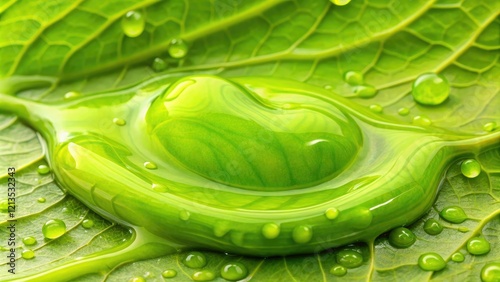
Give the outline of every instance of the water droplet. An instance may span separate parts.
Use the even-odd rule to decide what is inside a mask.
[[[300,244],[309,242],[311,240],[312,236],[312,230],[310,226],[302,225],[295,227],[292,232],[292,237],[295,242]]]
[[[123,126],[127,123],[126,122],[124,119],[120,118],[114,118],[113,121],[113,123],[119,126]]]
[[[485,264],[481,271],[481,281],[486,282],[499,282],[500,280],[500,262],[492,262],[494,263],[489,263]]]
[[[351,0],[331,0],[332,3],[338,6],[343,6],[348,4]]]
[[[383,109],[383,107],[377,104],[373,104],[369,106],[369,107],[372,112],[378,113],[382,113]]]
[[[354,91],[354,92],[358,97],[368,99],[366,98],[371,98],[375,96],[377,92],[377,90],[375,87],[368,85],[360,85],[362,86],[357,86]]]
[[[156,57],[153,62],[152,67],[154,71],[158,72],[162,71],[166,69],[168,65],[163,59]]]
[[[372,212],[368,209],[362,208],[358,208],[352,215],[350,223],[354,228],[361,229],[367,228],[371,224],[373,217]]]
[[[37,169],[38,174],[43,175],[45,175],[49,173],[50,172],[50,168],[46,165],[39,165]]]
[[[171,278],[176,277],[177,273],[177,271],[172,269],[168,269],[166,270],[162,273],[162,277],[167,278]]]
[[[168,187],[165,186],[160,184],[153,183],[152,185],[152,189],[157,192],[162,193],[168,192]]]
[[[466,245],[467,249],[468,252],[473,255],[482,255],[487,254],[490,250],[490,243],[483,237],[476,237],[468,240]]]
[[[37,244],[37,241],[35,237],[29,236],[30,237],[26,237],[22,239],[23,244],[27,246],[31,246]]]
[[[41,197],[36,200],[40,203],[45,203],[46,202],[46,198],[42,197]]]
[[[50,220],[49,220],[44,224],[42,228],[42,232],[45,238],[50,239],[55,239],[65,234],[66,232],[66,227],[65,222],[59,219],[52,219]]]
[[[414,244],[416,240],[416,237],[412,231],[407,228],[403,227],[399,227],[392,230],[389,235],[389,241],[392,246],[399,248],[407,248]]]
[[[223,278],[230,281],[235,281],[243,279],[248,275],[248,271],[246,267],[242,263],[236,262],[229,262],[231,263],[226,263],[221,269],[221,274],[222,278]]]
[[[185,210],[181,210],[179,214],[179,218],[184,221],[188,221],[190,217],[190,215],[191,215],[189,211]]]
[[[465,221],[468,217],[463,209],[457,206],[449,206],[449,207],[442,208],[444,209],[440,212],[440,217],[449,222],[454,223],[461,223]]]
[[[229,232],[230,228],[229,227],[229,222],[225,221],[218,221],[214,226],[214,235],[217,237],[222,237]]]
[[[464,160],[461,165],[461,171],[464,176],[468,178],[474,178],[478,176],[480,174],[481,170],[481,166],[479,162],[474,159],[466,159],[468,160]]]
[[[438,105],[444,102],[448,98],[450,91],[450,86],[446,79],[442,76],[434,73],[428,73],[420,75],[413,84],[412,89],[412,93],[414,100],[421,104],[426,105]]]
[[[443,227],[437,220],[433,219],[429,219],[424,223],[424,227],[423,227],[425,232],[430,235],[435,235],[439,234],[443,231]]]
[[[363,84],[364,82],[363,74],[361,72],[353,71],[349,71],[344,74],[344,81],[351,85],[355,86]],[[339,2],[344,2],[346,1],[336,1]],[[346,3],[347,4],[350,0]]]
[[[192,279],[195,281],[210,281],[214,279],[215,279],[215,275],[212,271],[208,270],[202,270],[197,272],[196,272],[192,275]]]
[[[463,262],[465,260],[465,256],[462,253],[458,252],[456,253],[454,253],[451,257],[452,261],[457,262]]]
[[[406,116],[410,113],[410,109],[406,107],[401,107],[403,108],[398,109],[398,114],[402,116]]]
[[[157,169],[157,165],[155,163],[151,162],[145,162],[144,165],[145,168],[152,170]]]
[[[359,252],[351,250],[340,250],[336,255],[336,259],[339,264],[347,268],[356,268],[362,265],[363,263],[363,256]]]
[[[187,254],[183,261],[184,265],[185,265],[190,268],[201,268],[205,266],[207,262],[206,259],[205,255],[199,252],[191,252]]]
[[[134,277],[130,279],[129,278],[129,282],[146,282],[145,278],[141,277]]]
[[[82,95],[78,92],[72,91],[69,92],[65,93],[64,98],[65,99],[67,100],[76,98]]]
[[[418,264],[419,266],[422,270],[431,271],[438,271],[443,269],[446,267],[446,263],[442,257],[439,254],[432,252],[428,253],[426,253],[421,255],[418,260]]]
[[[269,239],[273,239],[278,237],[280,233],[280,226],[274,223],[266,223],[262,228],[262,234],[265,238]]]
[[[337,218],[339,214],[339,210],[336,208],[330,208],[326,210],[325,213],[326,218],[330,220],[333,220]]]
[[[484,124],[483,128],[485,132],[490,132],[494,131],[497,127],[497,123],[495,122],[489,122],[485,124]]]
[[[91,228],[95,225],[94,224],[93,220],[87,219],[86,219],[82,221],[82,227],[86,228],[87,229]]]
[[[179,59],[184,57],[187,53],[188,49],[186,44],[183,40],[179,39],[172,39],[169,46],[168,51],[169,55],[173,58]]]
[[[347,274],[347,269],[343,266],[339,265],[335,265],[330,269],[330,273],[336,276],[341,277]]]
[[[125,35],[129,37],[136,37],[140,35],[141,35],[144,30],[145,26],[145,20],[143,16],[140,12],[134,11],[130,11],[126,13],[122,19],[121,24],[122,29]]]
[[[5,200],[1,200],[0,203],[0,211],[4,213],[6,213],[8,210],[8,205],[9,207],[8,200],[4,199]]]
[[[33,259],[35,256],[35,254],[33,250],[30,250],[29,249],[22,251],[21,255],[22,257],[22,258],[26,259],[30,260],[28,259]]]
[[[415,116],[413,119],[413,124],[420,126],[429,126],[433,123],[432,122],[428,117],[421,115],[423,116],[418,115],[420,116]]]
[[[464,233],[469,232],[469,228],[461,226],[456,229],[460,232]]]

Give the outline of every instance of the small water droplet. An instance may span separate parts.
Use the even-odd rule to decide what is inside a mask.
[[[212,271],[208,270],[203,270],[195,272],[192,276],[192,279],[195,281],[210,281],[214,279],[215,279],[215,275]]]
[[[448,98],[450,91],[450,86],[446,79],[442,76],[434,73],[427,73],[421,75],[417,78],[413,84],[412,89],[412,93],[414,100],[423,105],[437,105],[441,104]]]
[[[352,250],[341,250],[336,254],[336,258],[337,262],[338,263],[343,266],[350,269],[360,267],[363,263],[363,256],[359,252]]]
[[[46,239],[55,239],[65,234],[66,232],[66,227],[65,222],[59,219],[51,219],[46,222],[42,227],[42,233]]]
[[[366,99],[374,97],[377,93],[377,89],[375,87],[368,85],[360,85],[362,86],[357,86],[354,90],[354,92],[358,97]]]
[[[497,127],[497,123],[495,122],[489,122],[485,124],[484,124],[483,128],[485,132],[490,132],[494,131]]]
[[[130,11],[126,13],[122,19],[121,23],[122,31],[129,37],[136,37],[141,35],[144,30],[145,26],[145,20],[143,16],[140,12],[134,11]]]
[[[295,227],[292,232],[292,237],[295,242],[301,244],[306,243],[310,241],[312,237],[312,230],[310,226],[302,225]]]
[[[454,253],[451,257],[452,261],[457,262],[463,262],[465,260],[465,256],[461,253],[459,252]]]
[[[190,217],[190,215],[191,215],[189,211],[185,210],[181,210],[179,214],[179,218],[184,221],[188,221]]]
[[[357,208],[354,212],[351,217],[350,223],[354,228],[361,229],[367,228],[371,224],[373,217],[373,215],[369,209],[363,208]]]
[[[490,250],[490,243],[483,237],[476,237],[468,240],[466,245],[467,249],[468,252],[473,255],[482,255],[486,254],[491,251]]]
[[[156,57],[153,61],[152,67],[154,71],[158,72],[162,71],[166,69],[168,65],[163,59]]]
[[[35,252],[32,250],[28,249],[23,251],[22,252],[21,254],[22,258],[26,259],[30,260],[28,259],[33,259],[35,256]]]
[[[341,6],[347,5],[351,0],[331,0],[331,1],[334,5]]]
[[[64,99],[68,100],[72,99],[77,98],[82,95],[78,92],[74,91],[72,91],[65,93],[64,98]]]
[[[339,214],[339,210],[336,208],[329,208],[325,211],[325,215],[327,219],[332,220],[336,219],[337,218]]]
[[[364,78],[362,73],[361,72],[353,71],[349,71],[344,74],[344,81],[353,86],[362,85],[364,82]]]
[[[171,278],[176,277],[177,273],[177,271],[172,269],[168,269],[163,272],[162,273],[162,277],[167,278]]]
[[[127,123],[126,122],[124,119],[120,118],[114,118],[113,121],[113,123],[119,126],[123,126]]]
[[[22,239],[23,244],[27,246],[31,246],[37,244],[37,241],[35,237],[29,236]]]
[[[332,88],[332,86],[330,85],[325,85],[324,88],[326,90],[331,90]]]
[[[443,230],[443,227],[437,220],[433,219],[429,219],[424,223],[424,227],[423,228],[426,233],[430,235],[436,235],[440,234]]]
[[[184,259],[183,262],[187,267],[195,269],[204,267],[207,263],[205,255],[200,252],[189,252]]]
[[[402,116],[406,116],[410,113],[410,109],[406,107],[401,107],[403,108],[398,109],[398,114]]]
[[[449,222],[454,223],[461,223],[465,221],[468,218],[465,212],[461,207],[455,206],[450,206],[442,209],[440,213],[440,217]]]
[[[389,241],[392,246],[399,248],[407,248],[414,244],[416,241],[416,237],[412,231],[407,228],[403,227],[399,227],[392,230],[389,235]]]
[[[94,225],[94,221],[89,219],[86,219],[82,221],[82,227],[86,228],[87,229],[92,228]]]
[[[489,263],[485,264],[481,270],[481,281],[486,282],[499,282],[500,280],[500,262],[491,262],[493,263]]]
[[[378,113],[382,113],[383,111],[383,107],[377,104],[373,104],[369,106],[370,110],[373,112]]]
[[[242,263],[238,262],[230,262],[222,266],[221,270],[221,274],[222,278],[223,278],[230,281],[235,281],[243,279],[248,276],[248,271],[246,267]]]
[[[413,118],[413,124],[420,126],[429,126],[433,123],[432,122],[428,117],[422,115],[418,115]]]
[[[157,192],[162,193],[168,192],[168,187],[165,186],[160,184],[153,183],[152,185],[152,189]]]
[[[155,163],[151,162],[145,162],[144,165],[145,168],[152,170],[157,169],[157,165]]]
[[[0,203],[0,211],[4,213],[6,213],[8,210],[8,205],[9,207],[8,200],[4,199],[5,200],[1,200]]]
[[[37,202],[41,203],[45,203],[46,202],[46,198],[42,197],[41,197],[37,199]]]
[[[478,176],[481,172],[481,166],[479,162],[474,159],[467,159],[462,162],[461,167],[461,171],[464,176],[468,178],[474,178]]]
[[[469,228],[461,226],[456,229],[460,232],[465,233],[469,232]]]
[[[343,267],[345,266],[338,265],[334,265],[330,270],[330,273],[336,276],[341,277],[347,274],[347,268]]]
[[[39,165],[37,169],[38,174],[43,175],[45,175],[49,173],[50,172],[50,168],[46,165]]]
[[[214,226],[214,235],[217,237],[222,237],[229,232],[230,228],[229,227],[229,222],[225,221],[218,221]]]
[[[439,254],[432,252],[428,253],[426,253],[421,255],[418,260],[418,264],[419,266],[422,270],[431,271],[438,271],[443,269],[446,267],[446,263],[442,257]]]
[[[280,233],[280,228],[278,224],[272,223],[266,223],[262,228],[262,234],[265,238],[269,239],[273,239],[278,237]]]
[[[186,43],[183,40],[179,39],[172,39],[169,46],[168,51],[169,55],[173,58],[180,59],[184,57],[187,54],[188,50]]]

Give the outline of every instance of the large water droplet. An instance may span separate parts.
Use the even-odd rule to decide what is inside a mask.
[[[168,269],[162,272],[162,277],[167,278],[171,278],[176,277],[177,273],[177,271],[172,269]]]
[[[437,220],[433,219],[428,219],[424,224],[424,228],[423,226],[424,231],[430,235],[435,235],[439,234],[443,231],[443,227]]]
[[[336,259],[339,264],[347,268],[356,268],[362,265],[363,263],[363,256],[359,252],[352,250],[340,250],[336,255]]]
[[[136,37],[140,35],[141,35],[144,30],[145,26],[145,20],[143,16],[140,12],[134,11],[130,11],[126,13],[122,19],[121,24],[122,29],[125,35],[129,37]]]
[[[446,79],[442,76],[434,73],[427,73],[419,76],[415,81],[412,88],[412,93],[414,100],[421,104],[426,105],[438,105],[444,102],[448,97],[450,92],[450,88],[449,84]]]
[[[491,249],[490,244],[484,237],[476,237],[468,240],[467,243],[466,247],[468,252],[473,255],[482,255],[486,254],[491,251],[489,250]]]
[[[418,260],[418,264],[421,269],[428,271],[438,271],[443,269],[446,267],[446,263],[442,257],[439,254],[431,252],[430,253],[426,253],[421,255]]]
[[[187,53],[188,49],[186,44],[183,40],[179,39],[173,39],[170,43],[168,50],[169,55],[173,58],[179,59],[184,57]]]
[[[444,207],[443,209],[440,213],[440,217],[449,222],[454,223],[461,223],[465,221],[468,218],[465,212],[461,207],[455,206]]]
[[[311,240],[312,236],[312,230],[310,226],[302,225],[301,225],[294,228],[292,233],[292,237],[295,242],[300,244],[309,242]]]
[[[266,223],[262,228],[262,234],[265,238],[269,239],[273,239],[279,236],[280,232],[280,226],[274,223]]]
[[[486,282],[499,282],[500,280],[500,262],[492,262],[494,263],[489,263],[485,264],[481,271],[481,281]]]
[[[468,159],[464,161],[463,161],[461,165],[461,170],[462,174],[468,178],[474,178],[478,176],[480,174],[481,170],[481,166],[479,162],[474,159]]]
[[[326,210],[325,213],[326,218],[330,220],[333,220],[337,218],[339,214],[339,210],[336,208],[330,208]]]
[[[248,271],[246,267],[242,263],[236,262],[229,262],[231,263],[226,263],[221,269],[221,274],[222,278],[223,278],[230,281],[235,281],[243,279],[248,275]]]
[[[46,239],[55,239],[65,234],[66,232],[66,227],[65,222],[59,219],[51,219],[46,222],[42,227],[42,233]]]
[[[37,169],[37,172],[41,175],[45,175],[49,173],[50,172],[50,168],[46,165],[39,165]]]
[[[330,269],[330,273],[336,276],[341,277],[347,274],[347,270],[344,266],[340,265],[335,265]]]
[[[407,248],[414,244],[416,240],[416,237],[412,231],[407,228],[403,227],[399,227],[392,230],[389,235],[389,241],[392,246],[399,248]]]
[[[184,265],[185,265],[190,268],[201,268],[205,266],[207,262],[206,259],[205,255],[199,252],[191,252],[187,254],[183,261]]]
[[[373,217],[373,215],[369,209],[363,208],[357,208],[352,215],[350,222],[350,223],[354,228],[361,229],[367,228],[371,224]]]

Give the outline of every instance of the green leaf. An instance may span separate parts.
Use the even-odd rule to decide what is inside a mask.
[[[410,127],[415,116],[427,116],[432,122],[430,130],[438,131],[442,128],[463,135],[485,135],[483,124],[490,122],[500,123],[500,66],[499,62],[500,2],[487,0],[469,1],[448,0],[434,1],[353,1],[345,6],[335,6],[329,1],[244,1],[240,0],[190,1],[65,1],[5,1],[0,4],[0,93],[52,105],[63,102],[65,93],[74,91],[89,97],[121,90],[125,93],[154,91],[189,75],[212,74],[227,78],[258,76],[295,80],[330,91],[332,96],[343,96],[360,106],[381,105],[382,111],[378,116]],[[203,268],[215,272],[215,281],[224,281],[219,272],[225,263],[237,261],[245,264],[251,281],[408,281],[475,281],[480,279],[481,269],[489,262],[500,262],[500,149],[497,142],[488,151],[468,151],[470,157],[480,161],[483,170],[478,177],[471,179],[462,176],[459,159],[452,163],[440,185],[438,197],[432,209],[408,227],[417,237],[416,243],[407,249],[393,248],[384,233],[373,241],[336,248],[315,254],[264,259],[205,252],[208,264]],[[58,272],[79,275],[57,278],[75,281],[126,281],[134,277],[142,277],[149,281],[164,281],[160,274],[167,269],[177,270],[177,276],[171,281],[191,281],[196,270],[183,265],[184,253],[149,258],[146,251],[108,265],[98,261],[109,253],[125,251],[135,239],[128,229],[98,215],[64,191],[52,174],[44,175],[37,173],[38,165],[47,164],[44,159],[46,145],[40,136],[6,109],[7,102],[2,95],[0,122],[0,189],[7,192],[8,167],[16,167],[16,275],[7,272],[9,213],[0,213],[0,242],[3,265],[0,280],[24,279],[38,282],[41,274]],[[450,97],[441,105],[429,107],[415,102],[411,96],[412,84],[419,75],[428,72],[440,73],[451,85]],[[348,270],[345,276],[339,278],[330,273],[338,252],[345,249],[361,252],[363,259],[362,266]],[[125,36],[121,28],[121,19],[129,10],[137,10],[145,16],[145,31],[135,39]],[[448,262],[444,270],[434,272],[421,270],[417,264],[418,256],[428,252],[437,252]],[[54,240],[45,240],[41,231],[44,223],[53,217],[65,220],[68,233]],[[447,206],[460,206],[470,218],[459,224],[449,223],[439,217],[439,212]],[[491,252],[480,256],[470,255],[466,249],[467,241],[480,235],[491,243]],[[373,97],[361,97],[356,94],[360,86],[346,81],[343,76],[350,71],[362,73],[364,86],[377,89]],[[172,39],[181,39],[189,45],[186,57],[179,60],[167,55]],[[445,227],[439,235],[429,235],[423,229],[424,222],[433,217]],[[162,58],[169,66],[158,73],[152,66],[154,58]],[[19,256],[24,249],[34,249],[35,259],[24,259]],[[37,245],[25,246],[20,239],[34,235]],[[465,256],[465,262],[453,262],[450,256],[459,251]],[[82,226],[83,219],[91,219],[95,224],[89,229]],[[86,271],[75,272],[72,266],[87,264]],[[402,107],[409,108],[409,115],[397,114]],[[195,199],[208,196],[191,193]],[[1,192],[0,203],[8,194]],[[97,125],[109,131],[105,123]],[[248,199],[254,205],[264,204]],[[90,256],[95,260],[78,259]]]

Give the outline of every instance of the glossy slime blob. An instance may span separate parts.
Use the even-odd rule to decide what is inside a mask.
[[[44,135],[48,145],[48,159],[57,180],[65,189],[99,214],[136,230],[134,240],[145,245],[167,246],[157,253],[174,252],[179,249],[205,249],[256,256],[273,256],[315,252],[357,241],[367,241],[393,228],[410,224],[430,208],[436,196],[438,187],[446,168],[451,162],[480,152],[500,143],[499,131],[481,136],[457,134],[440,129],[399,124],[341,98],[332,96],[330,91],[295,82],[265,78],[237,78],[229,80],[213,76],[191,76],[149,92],[139,91],[140,87],[129,90],[72,99],[61,104],[45,105],[1,94],[1,110],[11,110]],[[154,164],[154,168],[145,168],[145,163]],[[125,122],[116,125],[117,118]]]

